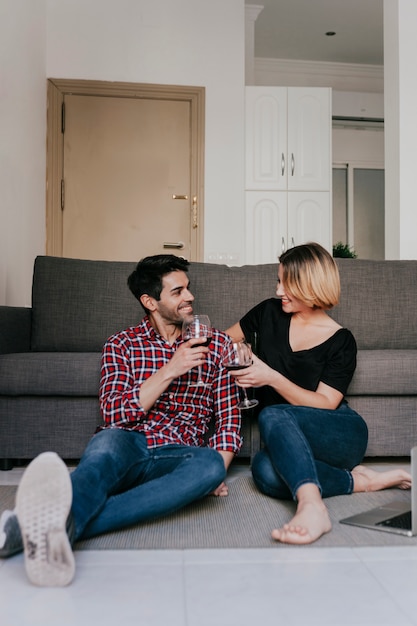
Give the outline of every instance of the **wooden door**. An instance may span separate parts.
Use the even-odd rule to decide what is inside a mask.
[[[57,198],[50,192],[48,202],[50,219],[47,252],[68,257],[111,260],[137,260],[147,255],[162,253],[174,253],[192,260],[201,260],[202,208],[199,191],[202,183],[201,150],[196,150],[196,145],[201,145],[201,128],[197,125],[195,104],[187,95],[179,97],[169,88],[164,92],[146,92],[137,98],[139,91],[127,92],[103,89],[103,83],[94,89],[90,88],[72,89],[67,85],[59,85],[62,98],[62,147],[60,213],[56,209]],[[54,92],[51,97],[52,105],[59,99]],[[48,134],[53,132],[48,122]],[[60,174],[57,162],[56,175]]]

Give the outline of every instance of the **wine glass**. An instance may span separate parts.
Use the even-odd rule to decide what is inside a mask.
[[[233,342],[226,356],[223,361],[223,366],[230,371],[248,368],[252,363],[252,351],[250,346],[246,342],[242,341],[240,342]],[[243,399],[238,405],[239,408],[244,409],[249,409],[258,405],[258,400],[254,399],[249,399],[247,395],[246,389],[242,387]]]
[[[184,321],[182,327],[182,335],[184,342],[192,338],[205,338],[204,344],[203,342],[192,347],[197,347],[202,345],[208,347],[212,338],[212,329],[209,317],[205,315],[196,314]],[[205,383],[202,377],[201,366],[198,366],[198,375],[196,383],[191,383],[190,386],[209,386],[211,383]]]

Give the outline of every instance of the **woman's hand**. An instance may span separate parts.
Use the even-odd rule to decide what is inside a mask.
[[[248,368],[230,371],[230,374],[234,376],[238,385],[238,386],[246,388],[255,387],[259,387],[270,384],[271,379],[275,371],[256,356],[252,354],[252,365]]]

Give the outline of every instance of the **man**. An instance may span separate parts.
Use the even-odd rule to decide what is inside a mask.
[[[157,255],[140,261],[128,279],[129,288],[144,308],[146,316],[139,325],[120,332],[109,338],[103,349],[99,398],[104,424],[90,441],[77,467],[70,476],[65,465],[55,453],[49,452],[40,455],[29,464],[19,485],[14,512],[4,511],[0,523],[0,556],[6,557],[24,549],[27,575],[33,583],[43,586],[62,586],[70,583],[76,570],[71,545],[74,541],[91,537],[174,512],[188,504],[211,493],[220,496],[228,495],[224,481],[227,469],[241,445],[237,387],[221,365],[222,359],[230,344],[230,337],[214,329],[210,348],[202,346],[203,339],[194,338],[184,343],[181,336],[182,323],[193,315],[193,296],[189,290],[188,261],[171,255]],[[196,376],[199,365],[208,386],[190,387],[190,383]],[[206,446],[205,435],[213,418],[214,431]]]

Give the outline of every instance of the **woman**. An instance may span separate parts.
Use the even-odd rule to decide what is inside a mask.
[[[259,428],[265,447],[253,458],[252,473],[257,486],[264,494],[281,499],[294,499],[297,503],[296,514],[290,522],[272,532],[273,538],[281,542],[303,544],[312,542],[331,529],[331,522],[322,498],[355,492],[375,491],[389,487],[411,488],[411,475],[400,469],[380,473],[360,465],[367,447],[368,433],[366,423],[347,403],[344,398],[356,366],[356,342],[351,332],[334,321],[326,312],[339,302],[340,282],[337,265],[329,253],[316,242],[290,248],[279,258],[277,297],[260,303],[227,331],[234,341],[250,340],[257,333],[257,353],[250,368],[232,373],[241,387],[260,387],[258,395],[262,409],[259,415]]]

